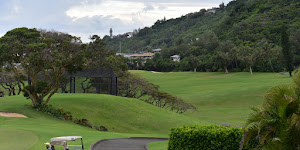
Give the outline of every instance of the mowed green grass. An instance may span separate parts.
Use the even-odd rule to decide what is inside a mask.
[[[167,136],[170,131],[170,128],[183,125],[190,124],[205,124],[206,122],[201,122],[197,119],[196,119],[163,109],[146,103],[140,100],[115,96],[108,95],[90,94],[57,94],[51,101],[50,105],[51,104],[57,107],[63,107],[67,111],[72,112],[73,117],[78,118],[83,118],[88,119],[92,126],[98,126],[102,125],[106,127],[110,131],[124,133],[131,133],[148,134],[152,133],[165,135]]]
[[[278,73],[256,73],[255,71],[253,75],[247,72],[233,73],[228,74],[216,72],[212,73],[196,72],[198,73],[190,72],[181,72],[159,73],[154,73],[147,71],[130,71],[135,74],[139,74],[152,83],[159,85],[161,90],[165,91],[182,98],[184,100],[193,104],[198,108],[198,112],[188,112],[183,115],[189,116],[204,121],[208,121],[214,123],[222,123],[238,125],[243,125],[248,115],[251,111],[251,106],[261,106],[263,99],[263,97],[267,90],[274,86],[282,84],[287,84],[291,83],[291,78],[287,75],[281,75]]]
[[[167,150],[168,148],[168,142],[170,141],[160,141],[162,142],[158,142],[148,143],[147,145],[150,150]]]
[[[75,124],[69,121],[64,121],[54,118],[50,115],[35,111],[30,106],[31,102],[22,96],[16,96],[0,98],[0,111],[21,113],[29,117],[27,118],[14,118],[0,117],[0,149],[21,149],[40,150],[45,148],[43,143],[49,142],[50,138],[60,136],[72,136],[78,135],[83,136],[85,149],[89,149],[91,144],[101,139],[128,137],[168,137],[169,128],[185,124],[197,124],[204,123],[188,117],[158,108],[138,100],[106,95],[84,94],[55,94],[50,103],[58,107],[64,107],[66,111],[71,111],[74,117],[79,118],[86,118],[94,125],[105,125],[109,130],[109,132],[102,132]]]

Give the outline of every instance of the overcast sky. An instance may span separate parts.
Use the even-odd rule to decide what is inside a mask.
[[[176,18],[191,12],[196,12],[203,8],[208,9],[206,8],[218,7],[223,1],[226,5],[230,0],[0,0],[0,36],[2,36],[8,31],[18,27],[23,27],[53,30],[64,32],[80,37],[83,42],[87,42],[90,35],[98,34],[102,37],[109,34],[109,29],[112,28],[114,35],[127,32],[131,32],[135,29],[142,28],[146,26],[151,26],[156,21],[165,17],[168,19],[172,18]]]

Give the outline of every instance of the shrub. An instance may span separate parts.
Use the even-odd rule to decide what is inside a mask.
[[[244,127],[245,133],[244,143],[243,144],[247,145],[249,139],[254,137],[258,137],[260,145],[256,149],[267,149],[300,150],[300,124],[299,126],[300,120],[300,71],[294,75],[293,81],[291,85],[282,85],[276,86],[272,88],[265,94],[263,103],[261,107],[257,108],[252,108],[252,112],[249,116]]]
[[[235,127],[228,127],[216,125],[204,126],[206,125],[203,125],[199,126],[187,126],[172,128],[171,131],[169,143],[168,150],[183,150],[181,149],[190,150],[201,150],[210,150],[214,149],[223,150],[238,150],[240,146],[240,142],[242,138],[243,133],[241,128]],[[247,150],[248,147],[243,148]]]
[[[88,127],[92,128],[92,127],[88,122],[88,120],[83,118],[84,119],[76,119],[73,121],[77,124]]]
[[[216,71],[219,72],[224,72],[226,71],[222,68],[220,68]]]
[[[70,112],[66,112],[63,107],[56,109],[58,108],[56,108],[51,105],[37,105],[33,107],[37,110],[51,115],[62,120],[72,120],[72,116]]]
[[[237,68],[234,68],[229,71],[233,72],[241,72],[241,69]],[[248,71],[247,70],[247,72],[248,72]]]

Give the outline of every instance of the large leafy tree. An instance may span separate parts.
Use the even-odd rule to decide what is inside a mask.
[[[290,38],[291,42],[291,44],[295,53],[295,66],[299,66],[300,64],[300,29],[298,29],[298,30],[292,33]]]
[[[108,65],[106,60],[105,62],[105,58],[110,56],[115,55],[115,52],[104,48],[105,44],[101,38],[97,35],[94,35],[90,37],[91,42],[90,40],[89,44],[86,47],[86,54],[88,58],[88,66],[92,68],[106,67],[110,65],[109,64]]]
[[[225,42],[221,42],[218,48],[216,49],[218,49],[217,54],[218,60],[217,58],[217,63],[224,68],[225,72],[225,73],[229,73],[228,68],[228,66],[232,63],[233,59],[233,58],[230,52],[231,52],[231,51],[234,47],[234,45],[232,41],[223,41]]]
[[[272,72],[274,72],[274,70],[272,62],[272,57],[276,56],[275,53],[276,55],[274,48],[273,49],[274,45],[269,43],[265,43],[262,45],[262,49],[264,53],[264,59],[268,59],[270,67],[271,67]]]
[[[84,67],[85,61],[84,53],[82,49],[82,45],[80,39],[78,38],[64,33],[52,31],[47,31],[24,28],[16,28],[6,33],[0,40],[0,52],[1,63],[7,64],[7,68],[13,72],[23,87],[24,95],[31,99],[33,106],[40,105],[46,105],[59,88],[60,79],[61,79],[65,72],[72,72],[80,69]],[[21,70],[16,67],[16,63],[20,63],[23,69],[24,74],[27,75],[31,82],[31,85],[26,85],[21,76]]]
[[[230,55],[235,63],[235,67],[238,68],[239,68],[238,63],[239,57],[240,51],[239,53],[239,48],[236,46],[232,48],[230,52]]]
[[[239,59],[248,67],[249,67],[249,68],[251,75],[253,74],[252,71],[253,73],[252,67],[256,61],[257,55],[256,56],[256,51],[255,49],[248,46],[241,46],[240,49],[240,55]]]
[[[277,86],[269,90],[265,96],[263,104],[260,108],[253,108],[253,112],[251,114],[248,118],[246,123],[244,127],[245,131],[245,135],[244,139],[243,144],[247,144],[251,138],[258,138],[260,143],[257,148],[260,149],[281,149],[292,150],[300,149],[300,110],[300,73],[298,73],[294,76],[292,85],[289,86],[285,85]]]
[[[192,55],[190,56],[189,56],[188,60],[189,64],[191,67],[192,69],[193,67],[194,72],[196,72],[198,67],[200,63],[200,61],[199,57]]]

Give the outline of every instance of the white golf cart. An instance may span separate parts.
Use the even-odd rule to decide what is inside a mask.
[[[63,137],[55,137],[50,139],[51,142],[49,143],[45,143],[46,147],[47,150],[55,150],[55,146],[64,146],[64,150],[84,150],[82,138],[82,136],[65,136]],[[68,141],[75,141],[77,139],[81,139],[81,145],[72,145],[68,145]],[[75,143],[77,144],[79,142]]]

